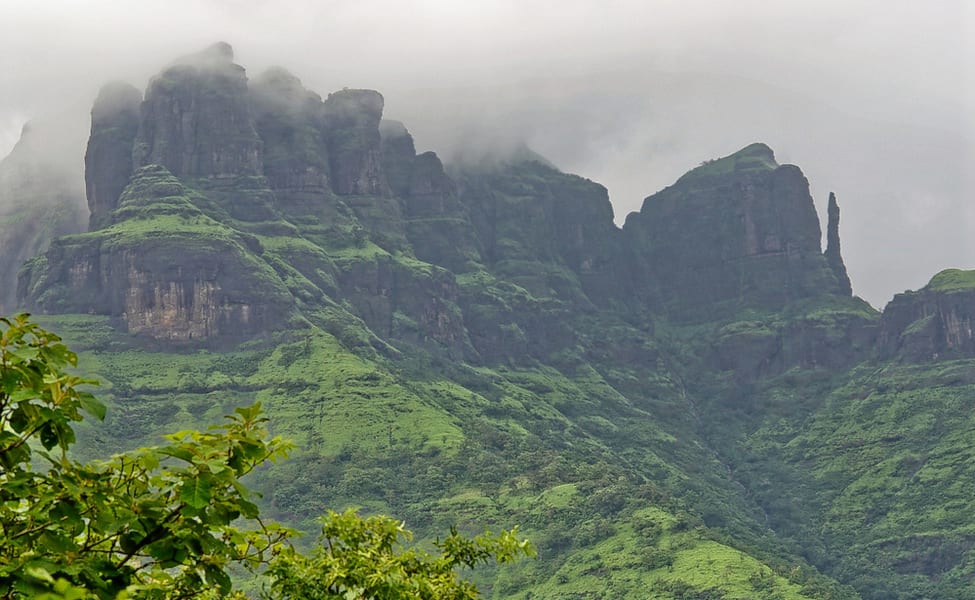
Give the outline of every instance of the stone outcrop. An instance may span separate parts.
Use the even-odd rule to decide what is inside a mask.
[[[865,301],[853,299],[828,307],[819,306],[811,313],[779,316],[763,321],[738,321],[722,326],[714,333],[709,362],[711,367],[723,371],[733,371],[738,380],[746,382],[777,375],[797,366],[809,369],[824,368],[832,370],[845,369],[873,355],[878,332],[877,314]]]
[[[836,278],[840,288],[840,293],[852,297],[852,286],[844,263],[841,255],[839,230],[840,210],[834,193],[832,191],[829,196],[828,205],[827,246],[825,253],[828,265]]]
[[[844,293],[821,251],[821,231],[806,179],[797,166],[776,164],[773,152],[765,144],[753,144],[732,155],[706,163],[684,175],[675,184],[646,199],[640,212],[629,215],[623,228],[645,299],[677,320],[701,320],[721,315],[723,307],[733,308],[743,303],[761,307],[777,307],[800,298]]]
[[[163,165],[179,178],[225,178],[243,175],[254,176],[262,174],[261,144],[249,106],[247,80],[243,67],[233,63],[233,49],[225,43],[219,43],[200,53],[183,58],[150,81],[142,108],[141,120],[133,155],[134,167],[150,164]]]
[[[100,91],[91,112],[91,131],[85,157],[85,182],[88,205],[90,213],[89,229],[96,229],[104,225],[109,215],[115,208],[133,170],[132,161],[133,144],[139,129],[141,94],[136,88],[126,83],[116,82],[104,86]]]
[[[949,270],[940,272],[921,290],[899,294],[885,307],[882,317],[879,343],[882,355],[889,357],[899,357],[909,361],[925,361],[943,358],[975,356],[975,271]]]
[[[93,232],[54,240],[47,252],[29,263],[20,276],[19,291],[26,304],[44,312],[105,314],[117,318],[130,333],[172,342],[215,339],[241,339],[271,329],[290,314],[292,299],[272,269],[255,254],[261,247],[254,241],[206,217],[195,204],[193,194],[162,166],[150,165],[137,170],[111,217],[111,224]]]
[[[250,95],[258,133],[263,143],[263,171],[279,202],[284,206],[286,211],[315,212],[316,205],[323,203],[330,192],[328,154],[323,129],[322,117],[323,105],[320,96],[306,89],[298,78],[282,68],[272,68],[250,82]]]
[[[391,190],[401,205],[406,236],[417,258],[446,268],[455,273],[464,273],[477,268],[482,259],[479,241],[472,225],[468,209],[460,200],[455,183],[445,172],[443,165],[435,153],[427,152],[417,155],[412,137],[401,122],[384,120],[381,124],[383,165]]]
[[[116,83],[103,89],[92,111],[92,134],[86,161],[91,230],[88,235],[60,241],[23,274],[20,297],[38,310],[95,312],[115,316],[131,332],[178,341],[254,335],[298,310],[348,310],[381,337],[405,343],[434,344],[474,360],[541,359],[581,343],[573,319],[609,308],[638,321],[653,312],[680,321],[713,321],[727,326],[741,306],[776,311],[795,301],[819,297],[850,297],[838,244],[838,214],[831,202],[828,252],[820,249],[820,228],[805,179],[797,167],[777,165],[769,147],[756,143],[729,157],[702,165],[644,203],[622,230],[614,225],[607,189],[589,180],[562,172],[526,148],[449,172],[434,152],[419,153],[404,124],[382,120],[384,98],[376,91],[344,89],[323,99],[282,68],[269,69],[250,83],[227,44],[219,44],[177,61],[151,80],[142,103],[134,88]],[[854,324],[831,327],[815,321],[794,329],[775,327],[775,343],[757,353],[758,367],[728,367],[767,375],[791,364],[829,364],[838,330],[845,341],[861,334]],[[725,330],[716,360],[724,368],[744,337]]]
[[[382,168],[381,136],[379,130],[384,104],[383,96],[374,90],[345,89],[331,94],[325,99],[323,116],[328,148],[333,191],[341,195],[389,195],[389,189]]]
[[[469,211],[481,246],[485,263],[540,297],[556,297],[588,304],[585,292],[599,295],[609,290],[604,285],[615,271],[613,245],[619,232],[613,223],[613,212],[605,187],[584,178],[564,173],[538,160],[528,159],[460,173],[461,199]]]

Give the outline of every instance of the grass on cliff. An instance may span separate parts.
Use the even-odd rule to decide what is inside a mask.
[[[773,170],[779,166],[772,157],[771,150],[762,143],[754,143],[731,155],[717,159],[706,161],[699,166],[686,173],[681,179],[699,177],[709,177],[726,175],[731,173],[754,170]]]
[[[928,284],[925,289],[934,291],[949,292],[975,289],[975,270],[946,269],[940,272],[934,276]]]

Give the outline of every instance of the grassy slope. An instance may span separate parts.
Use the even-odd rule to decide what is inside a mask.
[[[946,269],[935,275],[925,288],[934,291],[950,292],[954,291],[969,290],[975,288],[975,270]]]
[[[760,455],[778,467],[768,471],[791,470],[802,486],[790,509],[800,525],[794,532],[798,542],[807,536],[821,539],[821,561],[862,589],[866,598],[966,598],[975,574],[975,553],[971,549],[975,534],[975,461],[973,403],[975,396],[975,366],[970,359],[923,365],[867,364],[853,371],[846,383],[830,393],[825,403],[801,429],[787,433],[769,423],[755,433],[750,440]],[[931,579],[913,574],[920,569],[937,575]]]
[[[153,442],[162,433],[216,422],[235,405],[260,400],[268,410],[274,432],[294,439],[299,447],[292,459],[257,474],[251,482],[263,491],[269,512],[307,527],[323,509],[354,505],[402,516],[425,537],[455,524],[469,531],[521,524],[540,546],[541,559],[482,578],[482,586],[496,597],[549,598],[628,597],[687,598],[692,590],[718,598],[798,598],[786,566],[770,566],[720,540],[677,500],[652,483],[636,481],[607,444],[586,433],[575,421],[592,426],[592,420],[568,418],[557,407],[559,397],[592,393],[594,373],[575,382],[553,370],[473,370],[425,379],[349,353],[330,335],[314,328],[226,352],[153,352],[138,348],[138,341],[116,334],[104,317],[67,315],[43,317],[43,322],[81,351],[81,368],[105,381],[99,394],[111,404],[106,424],[84,427],[82,455],[94,455]],[[672,443],[664,431],[651,435]],[[792,579],[798,581],[805,572],[793,570]]]

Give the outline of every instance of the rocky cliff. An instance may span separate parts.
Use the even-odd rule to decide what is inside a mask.
[[[955,269],[949,269],[936,274],[925,287],[917,291],[898,294],[884,309],[880,334],[881,349],[885,356],[900,357],[909,361],[932,361],[941,358],[975,357],[975,272]]]
[[[434,152],[418,153],[404,124],[382,120],[383,96],[370,90],[340,90],[323,100],[289,72],[275,67],[250,82],[225,43],[196,54],[180,59],[150,81],[143,100],[126,84],[107,85],[96,100],[86,164],[91,234],[129,227],[163,211],[159,198],[182,197],[200,215],[268,250],[256,254],[300,306],[349,301],[349,308],[381,337],[442,346],[480,361],[529,355],[541,358],[575,345],[579,336],[571,315],[615,306],[645,321],[646,310],[678,321],[730,323],[741,306],[773,311],[808,298],[849,295],[839,253],[833,201],[828,253],[820,251],[820,230],[806,181],[797,167],[777,165],[769,147],[756,143],[730,156],[692,170],[671,187],[647,199],[641,212],[629,216],[622,230],[616,227],[605,187],[561,172],[525,148],[508,158],[447,171]],[[63,310],[88,298],[85,310],[124,316],[129,331],[151,331],[156,338],[207,338],[230,330],[257,331],[243,314],[270,315],[282,305],[258,305],[263,294],[239,302],[248,310],[223,312],[224,327],[194,326],[179,334],[166,334],[167,321],[131,317],[143,308],[99,307],[98,294],[78,293],[72,298],[51,291],[66,270],[93,269],[91,245],[75,260],[70,254],[81,246],[63,244],[22,279],[26,304],[45,310]],[[795,364],[832,364],[851,360],[821,336],[836,336],[833,321],[803,325],[801,336],[780,325],[772,326],[774,341],[751,368],[719,358],[717,363],[740,372],[771,373]],[[153,286],[173,286],[189,299],[212,277],[157,268],[140,296],[171,305]],[[754,345],[754,331],[769,331],[767,321],[756,328],[724,327],[716,356],[737,355],[740,344]],[[136,289],[128,271],[115,264],[83,288]],[[184,188],[161,196],[143,181],[166,172]],[[840,338],[864,338],[860,325],[849,323]],[[215,258],[225,249],[216,242],[202,253]],[[804,350],[788,341],[802,338]],[[194,323],[214,320],[197,315]]]
[[[852,286],[841,255],[839,230],[840,216],[840,210],[834,193],[830,192],[828,203],[828,213],[827,246],[825,254],[828,263],[836,278],[840,288],[840,292],[846,295],[852,295]]]
[[[629,215],[623,228],[633,252],[642,293],[648,302],[658,302],[658,309],[681,320],[705,320],[742,304],[774,308],[802,298],[845,293],[821,250],[821,231],[806,179],[796,166],[778,164],[771,149],[763,144],[753,144],[727,157],[707,162],[681,177],[675,184],[646,199],[640,212]]]
[[[139,129],[139,107],[142,95],[136,88],[124,83],[113,83],[102,87],[91,111],[91,128],[85,160],[85,184],[90,216],[88,229],[96,229],[106,224],[109,215],[118,205],[119,199],[133,171],[133,144]]]
[[[261,174],[261,142],[255,129],[249,103],[247,80],[244,69],[233,62],[233,49],[225,43],[219,43],[200,53],[182,58],[150,81],[145,97],[132,160],[136,167],[152,164],[163,165],[178,177],[187,178],[199,177],[216,178]]]
[[[273,270],[259,256],[261,246],[255,238],[237,233],[204,215],[197,205],[195,195],[163,166],[151,165],[137,169],[104,227],[85,234],[58,238],[44,254],[29,263],[21,274],[19,287],[32,306],[44,312],[105,314],[118,319],[128,332],[161,341],[182,342],[212,338],[241,339],[270,330],[286,320],[293,300]]]

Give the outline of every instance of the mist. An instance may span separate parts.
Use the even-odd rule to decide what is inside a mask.
[[[924,3],[889,1],[766,2],[538,0],[479,2],[360,0],[273,2],[247,0],[108,2],[0,1],[0,157],[10,152],[26,120],[66,122],[54,159],[81,168],[90,105],[102,84],[119,78],[143,89],[151,76],[178,57],[224,39],[252,78],[271,66],[282,65],[320,95],[345,87],[377,88],[386,98],[386,117],[405,122],[421,151],[433,149],[448,161],[466,154],[496,151],[524,142],[562,169],[597,181],[608,187],[618,224],[647,197],[702,161],[729,154],[757,140],[770,144],[780,163],[795,163],[805,171],[822,218],[830,190],[840,202],[843,251],[855,292],[880,308],[896,292],[919,287],[943,267],[975,268],[975,41],[975,10],[964,0]]]

